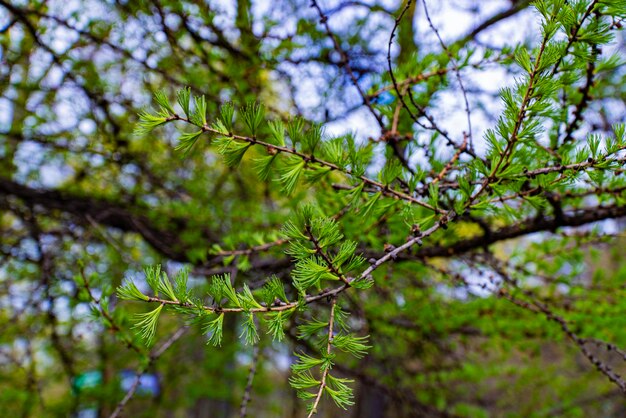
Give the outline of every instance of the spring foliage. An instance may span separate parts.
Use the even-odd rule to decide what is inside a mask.
[[[420,416],[435,417],[622,416],[626,379],[626,267],[622,219],[626,217],[626,159],[624,30],[625,0],[502,0],[503,12],[482,1],[323,1],[277,0],[265,9],[263,2],[117,1],[0,1],[0,74],[9,75],[0,86],[0,408],[8,416],[77,416],[85,409],[97,409],[100,416],[230,415],[272,417],[292,411],[294,416]],[[468,3],[472,24],[466,36],[452,37],[446,8]],[[141,383],[143,374],[160,375],[161,394],[152,396]],[[84,390],[77,387],[83,376],[97,376],[102,380]],[[120,384],[132,367],[132,386]]]
[[[613,70],[621,61],[616,55],[603,56],[600,49],[613,40],[611,20],[623,16],[623,3],[603,1],[538,1],[533,4],[542,23],[540,40],[531,48],[521,45],[510,51],[510,58],[519,72],[514,84],[501,89],[502,111],[492,127],[484,132],[485,157],[474,154],[468,133],[459,141],[433,126],[427,165],[431,170],[390,157],[376,174],[370,169],[377,161],[371,144],[358,142],[351,136],[328,137],[322,126],[295,116],[286,121],[270,118],[262,104],[256,102],[237,107],[230,103],[221,106],[217,116],[207,121],[206,99],[183,89],[177,93],[179,109],[175,109],[161,90],[154,95],[160,110],[142,112],[136,133],[140,135],[171,122],[190,129],[179,136],[176,148],[186,153],[215,149],[227,167],[252,166],[261,182],[277,184],[284,196],[313,189],[304,199],[311,202],[296,207],[280,230],[292,262],[289,282],[272,277],[255,292],[246,284],[235,290],[229,276],[213,276],[208,295],[191,297],[178,276],[173,287],[168,278],[152,268],[145,272],[154,296],[143,295],[130,281],[117,292],[121,298],[158,304],[157,308],[138,317],[137,327],[145,338],[151,341],[161,308],[168,308],[202,320],[209,343],[220,345],[224,315],[235,314],[241,316],[241,338],[248,344],[256,344],[263,333],[280,343],[284,338],[284,329],[297,322],[297,336],[316,346],[317,356],[297,352],[290,384],[308,404],[310,413],[315,413],[322,395],[329,396],[339,408],[346,408],[354,404],[350,380],[336,376],[333,369],[340,351],[361,359],[369,350],[368,337],[354,334],[350,329],[349,312],[342,310],[344,295],[368,291],[372,284],[372,272],[379,266],[429,239],[442,243],[456,242],[461,227],[474,219],[514,226],[520,221],[552,211],[555,217],[566,208],[574,213],[584,210],[584,195],[619,189],[624,182],[618,174],[625,161],[623,151],[626,147],[623,124],[613,126],[611,135],[588,134],[581,142],[564,136],[562,131],[571,129],[570,115],[563,103],[563,96],[576,97],[575,102],[589,100],[574,91],[593,65],[593,75]],[[340,206],[362,218],[364,226],[379,218],[385,218],[396,231],[404,229],[408,241],[399,247],[389,245],[388,252],[367,264],[361,253],[362,242],[345,237],[341,212],[333,213],[325,195],[316,190],[338,182],[343,185],[336,193]],[[329,312],[324,319],[303,315],[311,303],[330,302]],[[611,193],[600,199],[621,208],[625,204],[623,193]],[[457,71],[468,65],[470,51],[457,51]],[[402,104],[411,115],[427,116],[409,93],[413,105]],[[435,151],[442,141],[457,151],[453,159]],[[378,105],[371,111],[389,115],[395,107]],[[623,385],[622,379],[606,373],[617,385]],[[394,93],[406,101],[394,80]],[[506,292],[502,284],[492,282],[490,286]],[[579,345],[578,337],[565,331]]]

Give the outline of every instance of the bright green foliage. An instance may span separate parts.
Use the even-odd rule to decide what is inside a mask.
[[[276,301],[280,301],[288,303],[288,301],[283,284],[280,279],[273,275],[266,283],[263,288],[263,294],[262,296],[266,306],[270,306],[272,304]]]
[[[297,390],[299,398],[309,402],[308,411],[314,414],[323,393],[328,394],[338,407],[345,409],[349,406],[354,405],[352,388],[347,384],[353,383],[353,380],[341,378],[333,376],[331,370],[335,360],[335,355],[331,350],[335,347],[358,358],[362,358],[370,347],[364,344],[368,337],[356,337],[349,335],[334,335],[335,326],[345,329],[345,324],[339,324],[342,319],[342,311],[333,303],[331,310],[332,319],[327,322],[323,322],[314,320],[298,327],[300,339],[310,339],[327,330],[325,338],[321,344],[322,358],[316,358],[305,354],[297,353],[298,361],[292,365],[293,376],[289,379],[292,387]],[[313,377],[314,372],[320,376],[319,380]],[[310,391],[314,388],[318,393]]]
[[[273,340],[280,342],[285,338],[285,334],[284,329],[291,313],[291,311],[279,311],[270,313],[265,316],[265,320],[267,324],[268,329],[267,334],[271,335]]]
[[[147,344],[151,344],[153,342],[155,335],[159,316],[164,305],[158,305],[155,309],[149,312],[144,313],[136,315],[137,320],[134,328],[138,329],[142,337],[146,342]]]
[[[202,131],[198,131],[195,132],[182,133],[179,138],[179,142],[175,149],[181,151],[182,151],[186,154],[188,154],[202,133]]]
[[[264,121],[264,115],[265,117],[264,109],[262,105],[257,103],[251,103],[246,106],[241,110],[241,114],[244,122],[248,130],[250,135],[254,137],[257,133],[259,128]]]
[[[367,339],[369,337],[355,337],[351,335],[337,335],[333,337],[332,344],[336,347],[343,351],[352,355],[357,358],[361,358],[367,354],[367,350],[372,347],[366,345]]]
[[[191,291],[187,289],[188,274],[186,270],[181,270],[174,279],[175,286],[158,265],[145,269],[146,281],[155,293],[154,300],[142,294],[133,282],[128,280],[118,290],[119,296],[127,300],[160,302],[158,308],[153,311],[138,315],[136,327],[147,343],[151,343],[155,334],[159,314],[164,307],[170,307],[178,312],[202,319],[203,331],[208,337],[208,343],[218,347],[222,342],[225,310],[242,313],[243,318],[240,336],[246,344],[253,345],[259,342],[259,337],[256,315],[260,316],[267,325],[267,334],[271,335],[273,340],[280,342],[285,338],[284,328],[290,317],[306,298],[309,288],[315,287],[321,290],[322,282],[343,280],[348,287],[350,282],[359,283],[364,279],[355,280],[348,278],[347,274],[358,269],[363,263],[362,256],[356,255],[357,243],[345,240],[335,219],[317,216],[318,212],[313,206],[303,206],[297,218],[287,222],[283,229],[284,236],[291,241],[288,253],[298,260],[292,273],[293,287],[299,291],[301,300],[292,302],[288,299],[282,282],[275,276],[269,278],[257,297],[246,283],[239,291],[234,288],[228,275],[219,275],[212,278],[208,293],[213,305],[208,306],[191,302]],[[312,381],[311,370],[315,368],[323,375],[323,385],[317,384],[321,393],[327,393],[341,409],[353,404],[352,389],[345,384],[350,381],[329,374],[335,356],[329,349],[322,358],[316,359],[305,354],[297,354],[300,361],[292,366],[295,375],[289,380],[293,387],[299,390],[299,396],[304,399],[311,398],[311,393],[304,391]],[[311,320],[298,326],[298,338],[309,340],[326,331],[328,348],[332,346],[359,359],[363,357],[371,346],[366,345],[368,337],[359,337],[349,334],[335,334],[330,322]],[[334,322],[336,329],[348,330],[345,312],[333,304]]]
[[[141,293],[133,281],[127,279],[124,284],[118,288],[117,294],[120,299],[127,300],[141,300],[145,301],[149,300],[149,297]]]
[[[223,325],[224,313],[220,313],[213,319],[206,322],[203,332],[208,336],[207,344],[212,344],[215,346],[220,346],[222,341],[223,331]]]
[[[277,1],[196,2],[165,0],[138,2],[0,0],[0,113],[0,411],[7,416],[77,416],[92,408],[101,416],[214,416],[305,416],[482,417],[623,416],[626,367],[626,262],[623,256],[626,209],[626,149],[624,31],[626,3],[621,0],[555,0],[484,2],[391,1]],[[154,397],[140,385],[128,393],[119,384],[131,368],[136,375],[159,375],[160,394]],[[86,372],[101,375],[98,386],[82,392],[76,388]],[[448,14],[455,5],[454,25]]]
[[[189,118],[191,114],[190,102],[191,98],[191,89],[188,87],[180,89],[177,93],[177,102],[182,109],[186,117]],[[171,114],[175,113],[172,109],[168,107],[167,109]]]
[[[223,276],[217,276],[213,277],[210,288],[209,294],[218,305],[221,305],[222,300],[225,298],[232,304],[237,307],[241,307],[240,303],[240,299],[232,286],[230,278],[227,274]]]
[[[580,27],[591,11],[584,2],[568,3],[553,1],[536,3],[535,7],[543,19],[541,39],[534,48],[518,45],[510,56],[521,72],[513,85],[499,90],[503,108],[493,128],[485,131],[486,159],[461,160],[457,168],[458,193],[439,181],[450,168],[444,161],[429,159],[434,172],[444,173],[427,184],[422,169],[413,172],[400,160],[389,158],[375,180],[365,177],[366,168],[373,162],[370,148],[357,144],[352,137],[325,138],[321,124],[309,124],[301,117],[292,118],[285,124],[279,120],[266,121],[264,107],[257,103],[247,104],[235,115],[233,105],[225,105],[207,133],[216,135],[212,142],[228,167],[239,166],[248,152],[255,148],[261,154],[252,161],[260,181],[278,180],[285,195],[293,195],[296,190],[321,184],[335,171],[349,184],[344,195],[350,208],[362,218],[393,217],[395,213],[402,213],[406,224],[429,235],[448,228],[448,221],[459,219],[467,213],[500,216],[507,222],[523,219],[526,213],[545,210],[551,203],[544,193],[561,193],[563,187],[571,187],[583,172],[598,187],[604,187],[607,173],[623,164],[624,126],[615,125],[615,137],[590,134],[584,147],[559,146],[559,132],[545,128],[568,120],[559,109],[560,95],[582,77],[575,67],[596,60],[595,47],[612,41],[608,23],[599,21]],[[289,244],[286,252],[294,261],[290,282],[299,295],[298,301],[290,302],[279,279],[272,277],[264,287],[258,300],[245,282],[240,292],[235,290],[227,277],[214,278],[210,293],[217,305],[234,308],[243,314],[241,338],[248,344],[256,344],[259,338],[255,314],[266,312],[267,333],[281,342],[288,319],[296,307],[304,308],[315,294],[338,285],[366,289],[374,283],[368,270],[363,270],[364,260],[358,253],[359,242],[347,238],[341,230],[340,222],[309,205],[298,207],[297,215],[283,225],[282,233]],[[310,319],[298,326],[298,338],[313,342],[326,332],[326,339],[318,340],[321,358],[299,353],[290,381],[301,399],[309,400],[309,413],[315,413],[322,393],[328,394],[340,408],[345,408],[353,404],[349,380],[331,375],[335,357],[334,348],[360,359],[368,353],[367,338],[333,331],[333,323]],[[177,119],[162,92],[155,96],[162,109],[156,115],[142,114],[142,130],[161,125],[162,118]],[[555,153],[541,143],[547,133],[552,150],[559,148],[557,169],[545,168],[545,161]],[[188,120],[199,127],[207,124],[197,113],[205,114],[204,98],[196,99],[196,114]],[[223,313],[207,325],[211,339],[219,341]],[[337,318],[335,328],[349,329],[341,307],[333,302],[332,312]],[[180,148],[189,150],[198,136],[185,134],[180,139]],[[170,300],[176,300],[163,280],[157,289]],[[592,45],[591,52],[579,49],[575,55],[569,55],[573,44]],[[425,201],[406,192],[406,184],[413,190],[421,188]],[[238,118],[245,127],[242,135],[235,133]],[[407,201],[421,208],[398,204],[389,198]],[[510,199],[520,199],[519,205],[501,204]],[[178,92],[179,98],[188,96],[188,90]],[[126,285],[124,296],[135,292]],[[522,307],[526,303],[513,297],[514,302]],[[543,193],[525,193],[535,187]],[[219,305],[224,297],[230,302]],[[561,75],[559,67],[568,68]],[[418,233],[415,242],[423,240]]]

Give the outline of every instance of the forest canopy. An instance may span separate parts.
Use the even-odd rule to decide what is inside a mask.
[[[0,0],[0,410],[3,416],[144,417],[544,417],[625,416],[626,381],[626,260],[624,256],[626,204],[625,0],[394,0],[341,1]]]

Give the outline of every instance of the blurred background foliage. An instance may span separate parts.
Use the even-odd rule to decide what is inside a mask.
[[[307,125],[322,122],[333,135],[355,135],[359,144],[371,143],[373,174],[398,150],[379,139],[381,131],[345,71],[345,59],[368,95],[388,86],[387,46],[394,21],[406,6],[392,1],[328,1],[321,4],[345,57],[338,52],[309,0],[250,1],[0,0],[0,411],[2,416],[110,416],[126,393],[120,386],[120,372],[143,370],[159,378],[158,390],[137,393],[125,408],[126,417],[238,417],[251,365],[257,365],[247,415],[257,417],[302,417],[306,412],[287,383],[293,351],[316,350],[290,331],[282,344],[262,338],[256,351],[241,342],[238,318],[226,317],[222,348],[208,346],[200,328],[192,326],[154,362],[128,319],[146,307],[109,298],[125,277],[142,281],[144,265],[162,263],[170,273],[189,267],[191,286],[201,295],[211,274],[230,273],[238,286],[260,287],[272,273],[287,282],[292,264],[280,244],[260,252],[245,249],[278,241],[280,228],[299,203],[314,196],[328,217],[344,210],[344,202],[330,185],[339,178],[285,195],[274,181],[259,181],[250,163],[228,168],[211,147],[199,147],[185,157],[175,149],[179,134],[173,124],[145,136],[133,135],[139,111],[151,105],[153,91],[161,90],[171,97],[183,86],[206,96],[209,120],[215,118],[222,103],[264,102],[269,117],[285,120],[299,114]],[[429,244],[434,257],[402,257],[376,271],[374,289],[347,297],[355,328],[370,336],[371,350],[365,360],[342,359],[335,368],[356,381],[356,406],[343,413],[324,400],[319,416],[383,417],[436,416],[488,417],[625,416],[623,393],[593,368],[556,323],[481,289],[480,283],[494,273],[479,244],[464,256],[438,251],[481,235],[483,225],[467,222]],[[617,219],[592,228],[551,230],[528,238],[491,243],[492,254],[503,259],[510,274],[531,287],[581,334],[626,347],[626,313],[623,223]],[[447,0],[433,3],[431,12],[447,38],[470,62],[464,69],[478,133],[499,116],[498,88],[520,76],[510,59],[515,43],[532,45],[537,36],[536,15],[525,0],[499,1]],[[453,66],[425,21],[424,10],[413,2],[400,25],[391,56],[398,80]],[[391,204],[371,219],[349,211],[342,218],[343,231],[367,257],[382,253],[385,243],[403,244],[411,216]],[[593,102],[581,126],[591,132],[610,133],[612,123],[624,122],[625,72],[622,64],[611,67],[593,87]],[[416,86],[416,98],[457,135],[464,122],[459,88],[453,75],[443,72]],[[433,147],[422,156],[428,169],[439,171],[455,150]],[[156,347],[181,328],[182,320],[166,314],[159,323]],[[605,363],[622,370],[620,351],[590,346]],[[374,105],[389,120],[394,119],[393,97],[378,94]],[[415,126],[406,114],[399,116],[398,131],[413,135]],[[94,371],[100,372],[93,387],[77,387],[77,380]],[[623,54],[624,34],[618,31],[610,48]],[[495,227],[509,224],[495,215],[487,221]],[[400,151],[409,155],[418,148],[400,143]],[[573,85],[571,95],[583,94]],[[259,156],[251,152],[243,162]]]

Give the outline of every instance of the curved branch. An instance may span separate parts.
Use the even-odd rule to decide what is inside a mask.
[[[164,255],[176,261],[189,261],[184,245],[179,239],[180,230],[187,224],[187,220],[182,218],[170,218],[168,223],[174,224],[175,229],[169,230],[157,226],[147,217],[138,213],[147,208],[133,207],[102,199],[98,199],[57,190],[49,190],[32,188],[4,178],[0,178],[0,197],[14,196],[30,206],[40,206],[47,212],[58,210],[82,218],[89,217],[99,224],[119,229],[126,232],[132,232],[140,234],[151,246]],[[206,233],[208,241],[214,241],[210,234]]]

